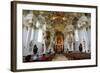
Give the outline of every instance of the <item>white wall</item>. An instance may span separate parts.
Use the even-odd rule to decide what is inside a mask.
[[[12,73],[10,70],[10,33],[11,35],[10,30],[10,1],[12,0],[0,0],[0,73]],[[59,70],[41,71],[35,71],[34,73],[42,73],[40,72],[47,73],[58,73],[56,72],[61,73],[88,73],[86,72],[91,73],[98,73],[100,72],[100,65],[99,66],[99,67],[85,68],[69,69],[67,69],[63,70],[65,69]],[[98,5],[98,2],[100,5],[100,2],[97,1],[100,1],[100,0],[31,0],[33,1],[48,2],[61,3],[65,3],[69,4],[67,3],[76,4],[81,4],[86,5],[84,4],[89,5]],[[99,36],[98,40],[98,43],[100,43],[100,33],[98,33],[98,38]],[[100,56],[100,45],[98,45],[98,49],[99,53],[98,52],[99,56]],[[99,64],[100,64],[100,57],[99,58],[98,60]],[[100,14],[98,15],[99,19],[100,20]],[[26,73],[32,73],[34,72],[25,72]],[[100,28],[100,25],[99,25],[97,26]],[[97,13],[100,13],[100,9],[99,12]],[[99,24],[100,24],[100,22],[99,20]],[[99,28],[98,30],[100,31],[100,30]],[[23,72],[21,72],[21,73],[25,73]]]

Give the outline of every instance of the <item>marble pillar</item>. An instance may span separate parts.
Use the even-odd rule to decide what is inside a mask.
[[[75,47],[74,51],[79,51],[79,34],[78,36],[79,30],[77,28],[74,32],[75,34],[75,38],[74,36],[75,42]]]
[[[89,46],[88,48],[89,44],[89,39],[88,34],[86,30],[86,28],[82,28],[79,33],[79,37],[80,39],[79,43],[83,43],[82,44],[83,49],[82,52],[88,52]]]
[[[54,53],[54,46],[53,48],[54,42],[54,32],[53,30],[50,36],[50,44],[48,50],[49,52],[51,49],[51,53]]]

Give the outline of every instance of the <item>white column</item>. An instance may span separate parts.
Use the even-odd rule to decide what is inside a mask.
[[[34,41],[34,31],[35,31],[32,27],[31,38],[32,39],[29,39]]]
[[[78,35],[79,31],[76,29],[74,33],[75,33],[75,51],[79,51],[79,33]]]
[[[23,49],[26,45],[26,43],[27,33],[28,31],[24,28],[26,27],[23,27],[22,32],[22,41]]]
[[[68,48],[68,44],[67,41],[68,43],[67,37],[67,35],[64,40],[64,52],[67,52]]]
[[[85,28],[85,36],[86,40],[85,38],[86,44],[86,52],[88,52],[89,48],[89,42],[88,31],[87,32]]]
[[[24,27],[23,29],[23,33],[22,31],[23,36],[21,37],[23,37],[22,40],[22,44],[23,52],[23,56],[27,56],[29,52],[28,53],[29,50],[27,48],[27,44],[26,39],[27,41],[28,29],[27,31]]]
[[[51,36],[50,46],[51,52],[54,53],[54,47],[53,49],[54,42],[54,38],[53,40],[54,36],[54,30],[53,32],[52,30],[51,34],[50,38]]]
[[[71,38],[69,33],[68,36],[68,50],[71,51],[72,51],[71,44]]]
[[[71,50],[74,51],[73,42],[73,36],[71,32]]]
[[[91,29],[89,27],[88,33],[89,43],[88,41],[89,45],[88,43],[89,47],[89,52],[91,52]]]
[[[29,45],[31,37],[31,32],[32,32],[31,28],[29,28],[27,36],[27,41],[26,39],[27,44],[26,47],[28,50],[29,52]]]
[[[66,50],[70,51],[69,41],[68,43],[67,41],[67,49]]]
[[[82,39],[81,37],[82,41],[81,39],[83,47],[83,52],[87,52],[88,50],[88,37],[87,32],[85,28],[83,28],[82,33],[82,37],[81,35]]]
[[[73,41],[71,45],[72,51],[74,51],[73,47],[74,48],[73,46]]]
[[[43,54],[46,54],[46,49],[45,38],[43,42],[44,44],[44,50]]]

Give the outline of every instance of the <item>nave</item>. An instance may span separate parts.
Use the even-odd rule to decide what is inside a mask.
[[[90,13],[86,13],[70,12],[66,12],[48,11],[43,11],[27,10],[23,10],[23,15],[22,20],[23,18],[22,35],[22,39],[23,57],[23,62],[48,61],[57,61],[74,60],[91,59],[91,15]]]

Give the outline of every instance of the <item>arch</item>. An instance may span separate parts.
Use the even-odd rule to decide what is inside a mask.
[[[60,31],[56,31],[55,34],[55,44],[54,51],[57,53],[62,53],[64,50],[64,34]]]

